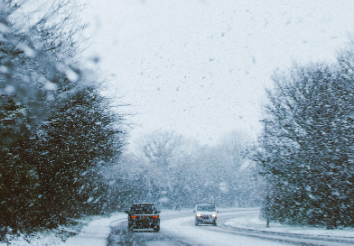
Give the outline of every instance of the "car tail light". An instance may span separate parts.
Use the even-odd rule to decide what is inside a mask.
[[[131,219],[133,219],[137,218],[137,216],[131,216]]]
[[[160,216],[156,215],[151,216],[154,218],[158,218]]]

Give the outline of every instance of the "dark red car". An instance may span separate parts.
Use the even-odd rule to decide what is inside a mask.
[[[135,229],[147,229],[151,228],[152,229],[156,232],[160,232],[160,215],[159,217],[160,212],[161,211],[157,210],[154,204],[146,203],[140,203],[138,204],[133,204],[130,209],[130,210],[125,211],[128,215],[128,230],[131,231]]]

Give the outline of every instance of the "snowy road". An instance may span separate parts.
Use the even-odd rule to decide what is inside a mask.
[[[283,245],[294,245],[293,243],[289,244],[280,239],[276,238],[267,239],[267,238],[244,235],[244,232],[238,232],[231,228],[223,225],[226,220],[239,216],[246,213],[258,213],[259,209],[235,210],[224,210],[219,213],[218,222],[218,228],[211,225],[200,226],[196,227],[194,224],[194,215],[192,211],[188,212],[184,211],[178,212],[161,213],[161,230],[158,234],[149,230],[141,231],[135,231],[131,233],[127,231],[127,221],[125,220],[112,223],[112,231],[108,241],[108,246],[119,245],[157,245],[155,246],[163,245],[167,246],[171,245],[192,246],[223,245],[227,246],[248,245],[253,246],[266,245]]]
[[[149,230],[129,232],[127,230],[127,220],[122,220],[112,223],[112,230],[108,242],[108,246],[119,245],[135,246],[140,245],[153,246],[168,246],[172,245],[181,246],[213,246],[217,245],[222,246],[267,246],[306,245],[341,246],[354,245],[354,239],[342,237],[309,235],[253,230],[236,228],[224,224],[232,218],[246,216],[259,213],[259,209],[229,209],[220,211],[218,218],[218,226],[208,225],[194,226],[194,215],[191,211],[169,212],[161,214],[161,231],[156,233]]]

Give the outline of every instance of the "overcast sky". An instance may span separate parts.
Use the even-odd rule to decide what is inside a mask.
[[[174,130],[189,137],[196,138],[203,143],[212,144],[224,134],[232,130],[245,130],[252,134],[260,130],[259,121],[262,117],[260,107],[264,100],[264,88],[271,84],[270,76],[275,69],[286,70],[294,60],[302,64],[311,61],[333,60],[339,48],[343,48],[354,30],[354,1],[350,0],[294,0],[290,1],[278,0],[152,0],[85,0],[88,4],[84,13],[84,18],[90,21],[90,27],[94,32],[93,43],[86,53],[99,55],[101,59],[102,74],[111,80],[109,87],[112,95],[123,97],[124,102],[130,104],[129,110],[137,114],[129,120],[136,125],[131,133],[134,140],[146,132],[158,129],[165,130]]]

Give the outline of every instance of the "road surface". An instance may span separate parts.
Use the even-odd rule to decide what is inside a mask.
[[[342,246],[354,245],[354,239],[335,237],[321,237],[313,235],[303,235],[287,233],[280,233],[249,230],[227,226],[224,224],[226,221],[236,217],[259,213],[259,209],[226,209],[219,212],[218,217],[218,226],[208,225],[195,226],[194,221],[194,213],[191,211],[162,212],[160,216],[161,222],[161,230],[157,233],[150,230],[136,230],[133,232],[128,232],[127,227],[127,219],[115,221],[111,224],[111,233],[108,239],[108,246],[118,245],[137,246],[204,246],[261,246],[287,246],[287,245]]]

